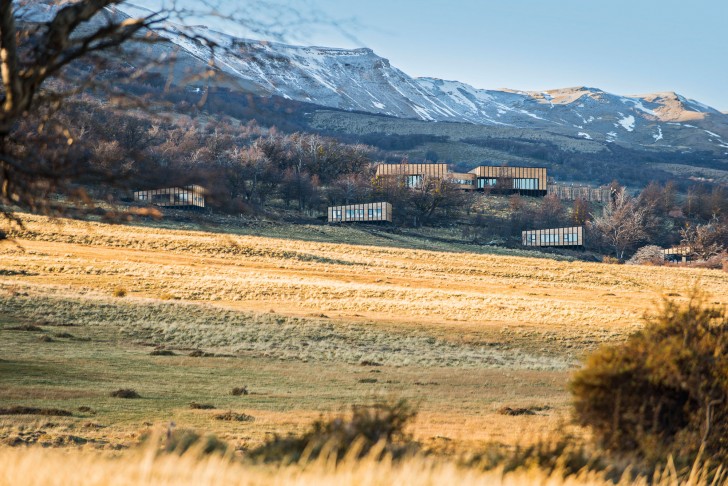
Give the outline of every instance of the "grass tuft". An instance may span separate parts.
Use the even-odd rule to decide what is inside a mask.
[[[111,391],[110,396],[116,398],[133,399],[137,399],[142,397],[133,389],[119,389],[112,392]]]
[[[252,416],[244,413],[238,413],[229,411],[227,412],[221,413],[214,416],[215,420],[227,421],[248,422],[252,422],[256,419]]]
[[[190,402],[190,408],[192,409],[205,410],[209,410],[217,408],[214,405],[210,404],[206,404],[194,402]]]

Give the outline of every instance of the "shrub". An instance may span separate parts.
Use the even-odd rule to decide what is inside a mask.
[[[207,410],[215,409],[216,408],[214,405],[210,404],[206,404],[194,402],[190,402],[190,408],[192,409]]]
[[[528,445],[518,445],[514,448],[508,447],[501,444],[492,444],[475,453],[463,465],[467,467],[473,467],[489,470],[499,469],[506,473],[521,470],[532,470],[536,468],[544,471],[549,475],[566,477],[573,476],[585,471],[599,471],[604,472],[610,470],[606,476],[616,482],[623,478],[618,466],[609,463],[600,455],[586,449],[583,441],[567,433],[548,438],[542,439]]]
[[[115,391],[111,392],[110,396],[115,398],[136,399],[142,397],[133,389],[120,389]]]
[[[652,462],[664,460],[671,454],[683,464],[692,463],[702,446],[707,458],[722,461],[728,460],[728,320],[724,309],[706,305],[704,295],[694,289],[686,306],[666,300],[659,314],[649,320],[645,329],[633,335],[623,344],[603,347],[589,357],[584,368],[576,374],[571,384],[576,416],[581,423],[591,427],[601,446],[615,451],[633,453]]]
[[[257,448],[249,452],[248,456],[253,459],[265,462],[300,461],[306,452],[305,459],[314,460],[325,450],[339,461],[355,446],[355,457],[361,458],[367,455],[375,445],[379,444],[383,447],[378,457],[390,456],[394,459],[399,459],[409,452],[414,452],[417,447],[405,430],[406,426],[417,414],[404,399],[394,403],[388,403],[365,407],[361,406],[352,407],[352,417],[337,417],[331,420],[320,419],[314,422],[308,431],[299,436],[275,437]]]
[[[602,258],[602,262],[606,264],[620,264],[623,262],[617,258],[610,256],[607,255]]]
[[[160,445],[160,452],[172,453],[181,455],[191,449],[198,452],[201,455],[207,455],[215,453],[226,453],[230,446],[213,435],[207,435],[203,436],[194,431],[185,429],[174,429],[170,427],[166,434],[166,439]],[[141,437],[141,443],[145,444],[152,440],[156,441],[163,438],[159,436],[146,431]]]
[[[122,298],[126,296],[127,295],[127,291],[125,288],[121,287],[116,287],[113,291],[113,296],[115,297]]]
[[[242,387],[235,387],[231,390],[231,394],[235,396],[246,395],[250,394],[249,393],[249,392],[246,385]]]
[[[247,414],[228,411],[214,416],[215,420],[229,421],[248,422],[252,422],[256,419],[252,416]]]
[[[648,245],[640,248],[635,253],[627,262],[627,264],[636,265],[664,265],[665,260],[662,247],[654,245]]]
[[[150,352],[151,357],[152,356],[174,356],[177,354],[172,351],[173,350],[161,349],[156,349]]]
[[[535,415],[534,411],[528,408],[519,408],[503,407],[498,410],[498,414],[505,415],[513,416],[528,415]]]
[[[32,332],[44,332],[44,329],[35,325],[29,324],[25,324],[27,325],[22,325],[14,326],[6,328],[8,330],[29,331]]]
[[[72,416],[71,412],[67,410],[59,409],[17,406],[6,408],[0,408],[0,415],[31,415],[54,416]]]

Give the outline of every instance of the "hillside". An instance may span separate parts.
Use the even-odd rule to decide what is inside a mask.
[[[270,432],[285,433],[298,430],[317,416],[376,395],[405,397],[420,405],[420,414],[412,432],[429,447],[478,447],[490,442],[512,445],[525,439],[513,429],[527,426],[535,433],[553,431],[570,410],[565,384],[584,353],[603,343],[618,342],[642,325],[642,316],[665,294],[682,301],[697,278],[717,303],[728,303],[728,273],[682,268],[621,266],[534,258],[529,254],[485,248],[475,251],[452,244],[431,242],[429,249],[411,249],[419,240],[353,228],[276,225],[267,228],[238,228],[235,233],[102,224],[24,216],[26,229],[0,248],[0,407],[49,407],[71,411],[71,416],[53,418],[53,425],[42,425],[32,416],[4,417],[0,431],[4,442],[19,437],[31,443],[67,444],[69,435],[106,448],[134,445],[145,423],[161,424],[173,419],[179,426],[210,430],[239,447],[258,445]],[[134,387],[144,399],[123,404],[108,395],[113,389]],[[224,423],[213,418],[222,409],[254,416],[255,422]],[[515,418],[497,413],[501,407],[542,407],[536,415]],[[231,396],[230,388],[245,385],[251,390],[247,397]],[[190,402],[211,403],[217,410],[191,410]],[[149,354],[161,348],[170,356]]]

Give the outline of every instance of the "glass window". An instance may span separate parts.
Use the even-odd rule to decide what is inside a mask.
[[[478,178],[477,183],[477,188],[494,187],[497,183],[497,179],[495,178]]]
[[[406,179],[406,183],[408,187],[413,188],[418,187],[421,185],[423,177],[422,175],[409,175]]]
[[[541,233],[540,238],[541,243],[548,243],[546,244],[554,243],[558,243],[559,241],[559,235],[555,234],[542,234]]]
[[[532,178],[519,178],[513,180],[513,188],[521,190],[534,190],[538,189],[538,179]]]
[[[368,209],[368,218],[371,219],[381,219],[382,215],[382,209],[380,208],[372,208]]]
[[[574,243],[578,242],[578,234],[576,233],[568,233],[564,235],[564,242],[570,243]]]

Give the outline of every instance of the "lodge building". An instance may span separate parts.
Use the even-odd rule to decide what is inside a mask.
[[[190,186],[174,187],[150,190],[135,191],[133,194],[134,201],[152,204],[163,207],[190,208],[205,208],[205,195],[206,191],[203,187],[196,185],[188,185]]]
[[[328,207],[328,223],[361,222],[392,222],[392,205],[387,202],[373,202],[375,203],[357,204]]]
[[[528,247],[580,247],[584,246],[584,230],[583,226],[570,227],[556,228],[537,230],[527,230],[522,232],[522,245]]]
[[[463,190],[496,190],[508,193],[516,193],[534,196],[544,196],[547,191],[547,173],[546,168],[489,166],[480,166],[466,173],[457,173],[449,171],[447,164],[433,163],[403,163],[399,164],[378,164],[375,177],[379,180],[389,178],[402,178],[407,187],[415,188],[420,187],[424,180],[429,179],[449,180]]]

